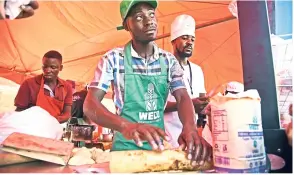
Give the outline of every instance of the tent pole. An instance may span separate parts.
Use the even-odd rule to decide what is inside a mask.
[[[258,1],[238,1],[238,13],[239,19],[240,37],[242,57],[243,74],[245,89],[257,89],[261,97],[262,112],[263,126],[264,129],[279,129],[280,127],[278,108],[277,101],[277,94],[275,82],[275,77],[271,45],[269,27],[266,4],[264,0]]]

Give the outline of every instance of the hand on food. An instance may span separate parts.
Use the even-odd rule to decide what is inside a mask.
[[[182,132],[179,137],[178,141],[180,146],[183,150],[186,150],[188,157],[189,160],[191,160],[192,166],[202,165],[206,162],[210,162],[211,161],[212,151],[212,147],[200,136],[198,134],[196,127],[194,127],[184,126]]]
[[[144,146],[143,145],[142,141],[144,140],[148,141],[150,145],[151,145],[153,150],[164,150],[164,148],[161,138],[168,141],[169,139],[165,132],[161,129],[157,127],[152,126],[147,124],[135,123],[129,123],[127,124],[126,124],[125,128],[122,132],[122,133],[125,138],[131,140],[132,138],[139,147],[140,147]]]
[[[192,99],[192,100],[194,107],[196,113],[201,113],[203,109],[207,106],[209,102],[209,98],[207,97],[200,97],[196,98]]]

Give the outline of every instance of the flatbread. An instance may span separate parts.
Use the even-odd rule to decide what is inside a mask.
[[[71,155],[72,151],[74,147],[73,143],[66,142],[59,140],[51,139],[42,137],[34,136],[26,134],[14,132],[5,139],[2,144],[3,146],[8,147],[16,148],[29,151],[39,152],[52,154],[61,155]]]
[[[59,140],[57,140],[41,137],[20,133],[15,132],[10,135],[3,141],[2,146],[4,147],[0,148],[4,151],[16,154],[35,159],[40,160],[46,161],[62,165],[66,165],[69,160],[70,156],[71,156],[74,145],[73,143],[64,142]]]

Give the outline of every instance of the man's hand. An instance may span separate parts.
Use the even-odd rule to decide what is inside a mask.
[[[143,146],[142,140],[147,140],[152,147],[153,150],[164,150],[164,148],[161,138],[168,141],[169,138],[167,136],[165,132],[161,129],[157,127],[152,126],[147,124],[133,123],[127,123],[124,128],[122,132],[121,132],[125,138],[130,140],[133,139],[138,146],[141,147]]]
[[[205,107],[204,112],[204,114],[209,116],[210,118],[211,116],[211,105],[209,104]]]
[[[192,166],[203,165],[205,161],[211,161],[212,153],[212,147],[200,136],[199,136],[195,126],[189,126],[185,127],[184,125],[182,132],[179,137],[178,142],[180,146],[182,149],[187,151],[188,157],[192,162]]]
[[[209,101],[208,97],[200,97],[192,99],[193,105],[196,113],[198,113],[202,112],[202,111],[206,106],[209,102],[208,99]]]
[[[23,5],[21,6],[22,12],[15,18],[17,19],[26,18],[34,15],[34,10],[31,6],[27,5],[28,6]]]

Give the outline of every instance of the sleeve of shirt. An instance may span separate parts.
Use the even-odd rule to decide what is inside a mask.
[[[205,84],[205,80],[203,72],[201,68],[199,66],[200,70],[200,75],[199,79],[200,85],[199,93],[206,93]]]
[[[72,89],[70,85],[66,84],[65,86],[67,94],[66,92],[66,94],[64,102],[65,105],[70,105],[71,107],[73,100],[73,96]]]
[[[170,87],[170,91],[172,94],[175,90],[183,88],[186,88],[185,85],[183,78],[184,73],[182,68],[181,67],[179,63],[174,56],[170,54],[170,60],[169,67],[170,65],[169,77],[170,81],[169,83]]]
[[[22,108],[27,108],[29,107],[30,99],[30,93],[29,86],[27,81],[24,81],[21,85],[15,98],[14,102],[14,106]]]
[[[115,60],[115,58],[118,53],[117,53],[113,51],[105,54],[100,60],[96,68],[92,82],[91,82],[89,87],[97,88],[102,90],[106,92],[111,84],[111,81],[114,80],[114,72],[115,64],[114,66]]]

